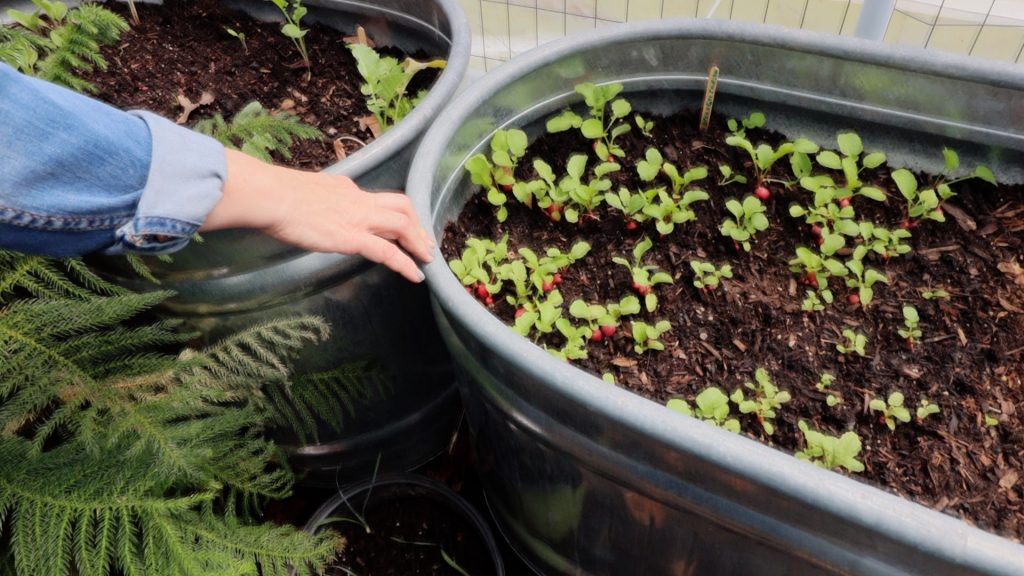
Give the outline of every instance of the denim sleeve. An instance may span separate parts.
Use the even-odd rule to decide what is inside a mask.
[[[219,199],[226,173],[223,145],[148,112],[123,112],[91,98],[21,74],[0,63],[0,246],[25,252],[61,256],[100,251],[112,254],[127,251],[154,253],[173,251],[184,246]]]

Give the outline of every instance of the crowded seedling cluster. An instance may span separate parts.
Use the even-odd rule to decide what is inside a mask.
[[[882,381],[863,389],[864,405],[858,413],[845,393],[853,383],[840,383],[830,367],[865,366],[882,352],[875,341],[898,338],[909,357],[922,352],[938,303],[955,297],[942,286],[928,286],[897,296],[889,289],[897,279],[890,270],[898,259],[915,257],[915,233],[926,226],[941,226],[957,184],[973,179],[996,186],[992,171],[979,164],[963,176],[957,152],[942,148],[943,172],[933,177],[890,165],[887,153],[866,148],[858,133],[839,131],[834,150],[805,138],[781,139],[764,129],[769,120],[760,112],[725,121],[718,142],[699,134],[687,147],[654,145],[659,119],[638,114],[624,96],[621,84],[576,86],[585,106],[563,111],[547,119],[540,140],[572,136],[586,148],[549,147],[539,156],[522,129],[495,130],[487,152],[470,157],[464,166],[493,213],[492,230],[501,230],[514,210],[549,232],[547,238],[573,239],[568,254],[556,246],[530,246],[530,235],[503,236],[498,242],[467,234],[459,257],[448,262],[469,293],[500,316],[509,317],[514,329],[558,357],[599,373],[605,381],[633,387],[630,378],[660,354],[689,355],[691,341],[683,340],[678,326],[694,323],[693,314],[715,324],[727,319],[714,316],[720,302],[742,303],[744,296],[730,289],[730,281],[751,287],[752,266],[781,245],[762,239],[785,232],[797,236],[789,249],[787,310],[803,311],[803,324],[816,325],[823,316],[839,320],[830,330],[819,330],[815,349],[824,368],[807,382],[789,381],[784,389],[776,385],[764,365],[743,383],[662,388],[667,407],[730,430],[769,439],[784,427],[798,456],[825,467],[861,472],[861,438],[856,431],[804,420],[789,404],[795,397],[812,398],[850,423],[857,419],[898,434],[897,425],[921,426],[927,417],[944,414],[941,404],[911,388],[900,390]],[[611,249],[591,250],[587,234],[596,229],[614,233]],[[866,319],[894,308],[900,318],[865,330]],[[712,234],[689,235],[688,228],[703,217],[717,223]],[[666,299],[690,301],[687,311],[670,315],[662,307]],[[713,149],[716,162],[693,163],[696,149]],[[611,270],[594,279],[594,269]]]

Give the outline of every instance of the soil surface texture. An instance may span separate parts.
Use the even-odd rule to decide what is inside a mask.
[[[650,184],[641,183],[634,167],[651,145],[682,172],[705,165],[710,175],[689,185],[709,192],[710,200],[693,204],[697,217],[662,237],[649,220],[630,230],[622,213],[604,203],[577,224],[551,221],[540,208],[527,208],[508,193],[509,218],[500,224],[484,193],[476,193],[442,237],[446,259],[459,258],[468,236],[498,240],[507,234],[510,252],[525,246],[540,254],[550,246],[565,251],[581,238],[593,247],[587,256],[562,272],[563,317],[575,298],[595,305],[616,302],[634,291],[628,268],[611,262],[614,255],[631,259],[633,246],[646,236],[655,244],[643,261],[669,273],[675,282],[653,286],[659,306],[634,318],[650,323],[667,318],[673,328],[661,338],[667,349],[636,354],[628,316],[614,335],[588,344],[588,357],[573,364],[596,375],[612,373],[617,384],[661,403],[677,397],[690,402],[705,388],[716,385],[728,394],[754,380],[755,369],[765,368],[775,385],[793,397],[777,411],[774,434],[767,434],[753,414],[736,414],[746,435],[793,454],[806,446],[798,421],[834,436],[853,430],[862,440],[863,473],[845,473],[1012,539],[1024,539],[1024,380],[1024,194],[1019,186],[997,187],[975,178],[952,185],[956,195],[942,206],[947,220],[914,222],[909,254],[887,258],[871,253],[864,264],[885,274],[889,282],[874,285],[874,299],[866,308],[847,299],[857,291],[835,276],[829,283],[836,300],[818,312],[804,312],[801,305],[809,286],[804,275],[789,268],[798,246],[816,248],[816,236],[803,219],[790,216],[791,204],[810,205],[813,194],[797,185],[768,184],[772,195],[765,203],[770,227],[754,236],[749,253],[720,232],[728,199],[749,197],[756,184],[720,184],[719,164],[752,177],[752,158],[742,149],[725,144],[729,132],[724,118],[715,117],[708,132],[699,132],[696,111],[657,119],[650,139],[635,129],[616,140],[624,149],[623,169],[610,175],[615,192],[623,185],[633,191],[669,184],[663,173]],[[861,172],[861,180],[886,192],[886,203],[859,196],[851,199],[858,218],[895,230],[907,219],[906,202],[889,175],[897,166],[884,165]],[[535,180],[532,158],[545,158],[560,179],[570,153],[588,154],[588,175],[596,162],[590,143],[577,130],[542,136],[532,143],[515,171],[517,180]],[[886,399],[893,390],[903,393],[912,418],[891,431],[879,412],[868,409],[871,399]],[[731,265],[733,276],[711,291],[695,288],[691,259]],[[922,334],[912,346],[902,335],[904,305],[918,309]],[[865,356],[837,352],[848,328],[868,337]],[[510,325],[517,311],[506,301],[508,289],[494,296],[490,311]],[[750,142],[778,144],[783,137],[761,128],[746,131]],[[768,176],[783,181],[794,180],[788,160],[777,162]],[[939,405],[941,411],[918,421],[915,410],[923,399]],[[565,340],[557,330],[536,340],[538,344],[560,349]],[[824,391],[815,386],[826,371],[836,378]],[[842,173],[815,165],[814,174],[828,173],[842,183]],[[946,290],[950,297],[925,299],[925,291]],[[853,238],[837,257],[848,261]],[[828,392],[842,400],[834,407],[825,403]],[[916,174],[919,182],[934,182],[935,175]]]
[[[123,109],[146,109],[176,121],[184,111],[178,97],[185,97],[194,104],[200,101],[204,92],[213,96],[213,102],[197,107],[183,123],[188,126],[219,113],[227,120],[254,99],[270,111],[287,110],[324,132],[323,140],[299,140],[293,148],[291,160],[275,156],[275,162],[313,171],[338,161],[341,157],[359,150],[376,137],[364,121],[371,117],[359,88],[362,81],[344,38],[353,31],[342,32],[322,25],[311,25],[305,39],[312,66],[308,79],[298,51],[290,39],[282,34],[279,23],[257,21],[246,14],[226,8],[221,0],[167,0],[161,5],[135,3],[141,20],[122,35],[119,43],[102,48],[109,68],[82,76],[100,89],[94,96]],[[418,73],[411,86],[411,92],[424,88],[438,76],[435,70]],[[130,21],[127,3],[108,2],[104,5]],[[379,52],[402,58],[401,52],[378,46]],[[245,44],[227,31],[244,34]]]

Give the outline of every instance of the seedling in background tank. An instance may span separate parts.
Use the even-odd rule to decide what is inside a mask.
[[[308,12],[307,8],[301,4],[301,0],[271,0],[274,5],[278,7],[285,19],[280,32],[291,40],[300,54],[303,66],[307,69],[307,80],[311,74],[311,62],[304,39],[309,30],[301,27],[302,20]],[[364,78],[368,78],[364,72]]]

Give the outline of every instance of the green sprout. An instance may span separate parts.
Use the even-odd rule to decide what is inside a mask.
[[[940,407],[926,398],[922,398],[919,402],[919,405],[916,411],[916,418],[919,423],[929,416],[940,412]]]
[[[642,263],[643,257],[654,244],[649,238],[645,237],[635,245],[632,253],[633,257],[632,262],[621,257],[613,257],[611,261],[628,269],[632,280],[632,287],[640,296],[644,297],[644,305],[648,312],[653,312],[657,307],[657,297],[653,291],[653,285],[665,283],[669,284],[674,283],[671,275],[654,265],[646,265]]]
[[[392,127],[408,114],[425,96],[426,91],[422,90],[415,95],[410,96],[407,92],[409,84],[418,72],[428,69],[440,69],[446,67],[446,61],[442,59],[419,61],[408,57],[400,62],[395,58],[381,55],[374,49],[359,43],[347,45],[356,60],[357,68],[364,81],[360,87],[361,93],[367,97],[367,107],[374,116],[381,130],[385,131]]]
[[[753,111],[745,118],[739,121],[731,118],[727,120],[727,126],[731,134],[740,137],[745,137],[746,130],[763,127],[766,122],[766,117],[761,111]]]
[[[858,333],[851,329],[844,329],[842,333],[845,341],[837,343],[836,347],[839,352],[843,354],[850,354],[855,353],[860,356],[865,356],[865,347],[868,340],[865,334]]]
[[[567,174],[559,183],[559,188],[566,193],[570,202],[563,212],[567,222],[574,223],[579,221],[582,209],[588,215],[593,217],[593,212],[604,199],[605,193],[612,187],[612,182],[604,176],[620,169],[620,165],[613,162],[603,162],[597,165],[593,171],[594,177],[587,182],[583,180],[588,156],[581,154],[571,156],[566,166]]]
[[[870,410],[880,412],[879,418],[881,422],[885,423],[890,430],[894,431],[898,423],[909,423],[911,418],[910,412],[904,405],[905,397],[900,391],[894,391],[889,394],[888,399],[875,398],[870,401],[868,406]]]
[[[741,428],[739,420],[731,416],[730,399],[722,390],[716,387],[709,387],[697,395],[694,401],[696,407],[691,407],[684,399],[670,399],[666,405],[668,408],[689,416],[698,418],[708,423],[738,434]]]
[[[733,278],[731,266],[727,264],[717,267],[712,263],[698,260],[691,260],[689,263],[695,274],[694,286],[703,290],[714,290],[719,285],[722,278]]]
[[[641,354],[648,350],[664,350],[664,344],[660,341],[660,337],[671,329],[671,323],[667,320],[661,320],[652,325],[641,321],[636,321],[632,322],[632,335],[634,342],[634,351]]]
[[[753,392],[753,398],[746,398],[743,389],[738,387],[729,398],[738,406],[740,412],[744,414],[754,414],[766,433],[771,436],[774,432],[773,420],[776,415],[776,410],[781,409],[782,405],[790,401],[792,397],[788,391],[781,390],[773,384],[767,371],[760,367],[755,370],[755,382],[745,382],[743,386]]]
[[[225,27],[224,30],[230,35],[235,38],[239,40],[242,46],[245,53],[248,54],[249,52],[247,46],[245,33],[237,31],[229,27]]]
[[[830,373],[826,372],[821,374],[819,380],[815,386],[817,390],[826,393],[826,403],[829,407],[833,407],[841,403],[842,403],[842,397],[827,390],[834,383],[835,377]]]
[[[879,282],[888,284],[889,280],[883,273],[871,268],[865,269],[862,258],[866,255],[867,248],[862,245],[856,248],[852,259],[846,262],[846,266],[850,273],[846,278],[846,287],[858,289],[857,298],[852,301],[866,307],[873,301],[874,292],[873,286]]]
[[[923,298],[927,300],[938,299],[950,299],[951,295],[947,290],[940,288],[933,289],[931,288],[921,288],[920,290]]]
[[[732,183],[744,184],[748,182],[746,177],[733,171],[732,168],[724,164],[718,166],[722,178],[718,181],[719,186],[725,186]]]
[[[482,153],[475,154],[466,161],[465,168],[470,174],[472,182],[483,187],[486,191],[488,203],[496,207],[496,217],[499,222],[503,222],[507,219],[508,213],[506,205],[507,197],[504,191],[512,191],[515,183],[514,173],[519,161],[525,153],[528,142],[525,132],[516,129],[506,130],[498,129],[490,141],[491,154],[490,159]]]
[[[654,126],[654,122],[646,119],[641,115],[638,112],[634,117],[635,124],[644,136],[648,138],[652,137],[651,131],[652,131]]]
[[[886,161],[886,155],[881,152],[870,153],[861,158],[864,149],[860,138],[855,132],[839,133],[837,139],[842,156],[832,151],[822,151],[816,155],[817,164],[830,169],[842,171],[846,182],[841,188],[828,175],[811,180],[811,186],[805,186],[802,178],[801,185],[816,193],[822,189],[831,189],[827,192],[835,199],[848,201],[855,196],[863,196],[883,203],[886,199],[885,192],[875,187],[865,186],[859,178],[859,173],[865,169],[874,169]]]
[[[583,119],[571,110],[567,110],[547,120],[546,128],[549,133],[563,132],[572,129],[579,129],[582,135],[589,140],[594,140],[594,152],[601,161],[613,161],[613,157],[623,157],[626,153],[614,142],[618,137],[630,131],[631,127],[625,120],[633,110],[630,104],[625,98],[615,98],[623,89],[622,83],[614,83],[600,86],[587,82],[575,86],[575,91],[583,96],[590,113],[589,119]],[[610,104],[610,114],[606,114]]]
[[[960,167],[959,155],[951,149],[943,148],[945,171],[930,186],[922,187],[913,173],[906,169],[899,169],[892,172],[891,176],[906,201],[906,218],[902,225],[906,228],[912,228],[924,220],[946,221],[941,204],[955,195],[951,188],[953,184],[976,177],[997,187],[997,183],[991,170],[983,165],[979,165],[968,175],[957,179],[947,180],[950,175]]]
[[[922,332],[919,327],[920,318],[917,310],[912,306],[903,306],[902,311],[904,319],[904,328],[898,329],[898,334],[906,340],[911,350],[914,348],[915,342],[919,341],[922,336]]]
[[[769,221],[765,215],[766,209],[760,200],[753,195],[749,195],[740,202],[734,199],[727,200],[726,209],[732,214],[733,218],[726,218],[720,228],[722,234],[731,238],[746,251],[750,251],[751,247],[750,240],[758,232],[765,230],[769,227]]]
[[[278,7],[285,19],[285,23],[281,29],[281,33],[293,42],[300,54],[304,66],[307,70],[307,79],[311,72],[311,62],[304,39],[309,30],[301,27],[301,22],[308,11],[302,4],[301,0],[290,0],[290,5],[288,0],[271,0],[274,5]]]
[[[808,461],[826,469],[832,470],[838,468],[842,468],[855,473],[863,472],[865,468],[863,463],[856,458],[862,447],[861,439],[855,432],[849,431],[838,437],[831,436],[816,430],[811,430],[806,422],[802,420],[797,424],[804,435],[806,447],[794,454],[797,458]]]

